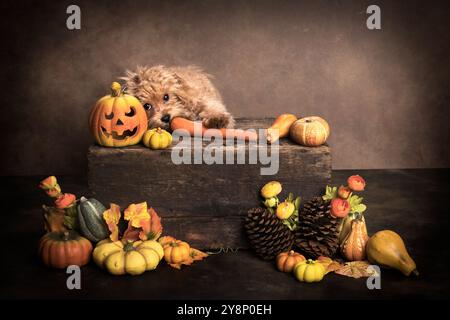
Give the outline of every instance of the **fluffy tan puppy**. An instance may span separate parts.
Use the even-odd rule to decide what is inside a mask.
[[[180,67],[167,67],[160,65],[151,67],[139,67],[134,71],[127,71],[126,76],[122,78],[126,81],[127,92],[132,95],[136,96],[142,103],[147,112],[149,120],[149,125],[151,128],[160,127],[168,130],[170,124],[170,120],[176,117],[183,117],[192,120],[201,120],[206,127],[213,128],[232,128],[234,125],[234,119],[228,111],[223,103],[219,93],[210,80],[211,77],[199,68],[194,66]]]

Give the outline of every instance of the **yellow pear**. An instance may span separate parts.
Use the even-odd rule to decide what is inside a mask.
[[[370,263],[399,270],[405,275],[408,276],[412,273],[418,275],[415,262],[409,255],[402,239],[398,234],[390,230],[384,230],[376,233],[368,240],[366,247],[366,253]]]

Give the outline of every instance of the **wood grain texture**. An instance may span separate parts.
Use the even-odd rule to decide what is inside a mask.
[[[151,150],[140,145],[123,148],[106,148],[92,145],[88,151],[88,183],[90,191],[97,199],[106,204],[113,202],[125,208],[129,203],[147,201],[149,205],[154,207],[166,223],[167,229],[172,231],[174,235],[193,243],[202,248],[229,247],[246,247],[246,242],[243,238],[240,220],[245,216],[248,209],[260,204],[259,190],[267,181],[278,180],[283,184],[282,199],[291,191],[307,199],[322,193],[325,186],[331,179],[331,151],[327,145],[314,148],[305,147],[294,144],[287,139],[282,139],[278,148],[279,154],[279,171],[275,176],[261,175],[260,168],[268,165],[254,164],[187,164],[175,165],[171,160],[172,148],[161,150]],[[264,128],[271,124],[272,119],[251,120],[238,118],[237,128]],[[219,146],[215,151],[220,152],[227,148],[232,148],[236,158],[237,147]],[[249,145],[244,146],[248,154]]]

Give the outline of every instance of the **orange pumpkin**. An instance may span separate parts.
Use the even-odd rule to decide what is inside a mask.
[[[174,240],[173,240],[163,243],[164,253],[164,257],[167,263],[172,264],[179,264],[189,259],[190,259],[190,247],[188,243],[178,240]]]
[[[319,146],[325,143],[330,134],[330,128],[327,122],[323,118],[316,116],[311,116],[300,119],[294,122],[290,128],[290,138],[298,144],[306,146]]]
[[[55,268],[65,268],[71,265],[83,266],[89,262],[93,247],[89,240],[81,236],[74,231],[66,231],[64,232],[52,232],[48,233],[41,238],[39,245],[39,252],[43,263],[47,266]]]
[[[297,264],[306,260],[304,256],[291,250],[288,252],[279,253],[276,259],[276,264],[279,271],[284,272],[292,272],[296,264]]]
[[[123,93],[119,83],[114,82],[111,87],[112,93],[98,100],[91,112],[89,121],[91,131],[96,141],[100,145],[110,147],[120,147],[138,144],[148,127],[148,119],[144,108],[137,98]]]

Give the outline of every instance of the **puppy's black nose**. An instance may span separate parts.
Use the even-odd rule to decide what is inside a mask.
[[[161,121],[167,123],[170,121],[170,115],[163,115],[165,116],[161,117]]]

